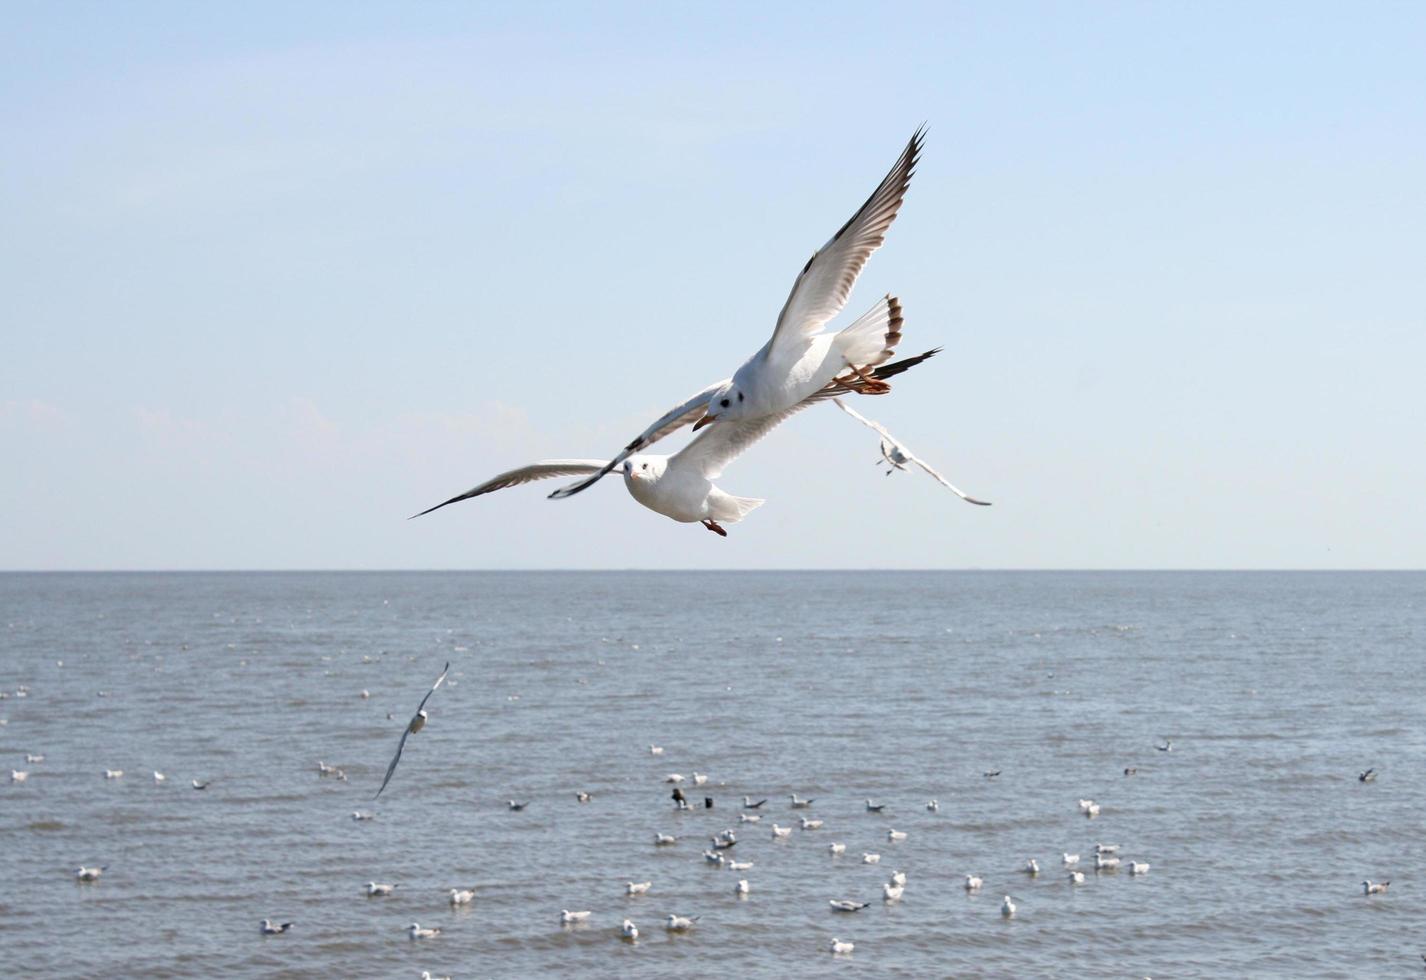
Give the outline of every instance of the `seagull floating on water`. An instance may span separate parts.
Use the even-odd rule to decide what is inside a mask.
[[[904,886],[897,885],[890,883],[883,883],[882,888],[884,901],[896,901],[901,899],[904,890]]]
[[[1002,771],[1001,769],[987,770],[982,774],[987,778],[994,778],[1000,776]]]
[[[425,707],[426,703],[445,680],[449,669],[449,662],[446,662],[442,672],[420,703],[416,712],[404,730],[395,753],[388,767],[382,784],[373,798],[379,797],[386,787],[392,777],[401,757],[408,736],[420,732],[426,724],[428,717]]]
[[[1146,862],[1137,862],[1131,861],[1129,867],[1130,875],[1143,875],[1148,873],[1150,869],[1150,864]]]
[[[357,810],[352,812],[351,819],[356,822],[360,822],[373,820],[374,816],[369,812]]]
[[[1095,854],[1114,854],[1118,852],[1120,845],[1115,844],[1095,843]]]
[[[587,910],[575,911],[565,910],[561,910],[561,924],[568,925],[585,922],[591,917],[591,911]]]
[[[1095,865],[1096,871],[1107,870],[1111,871],[1118,869],[1121,863],[1120,859],[1112,855],[1100,853],[1096,854]]]
[[[750,891],[749,882],[745,879],[740,879],[735,886],[735,894],[739,896],[744,896],[748,895]]]
[[[983,884],[983,879],[978,875],[966,874],[964,886],[966,891],[972,891],[980,889]]]
[[[696,916],[690,917],[670,914],[666,917],[665,924],[666,931],[686,931],[692,928],[700,917]]]
[[[1362,883],[1364,895],[1384,894],[1388,889],[1391,883],[1390,881],[1375,883],[1369,880],[1364,880]]]
[[[790,804],[793,809],[801,809],[810,808],[816,799],[810,799],[804,800],[799,798],[797,793],[790,794]]]
[[[275,924],[271,920],[264,918],[261,924],[261,933],[264,935],[276,935],[285,933],[295,924],[292,922],[285,922],[280,924]]]
[[[366,893],[368,897],[379,897],[391,895],[396,888],[395,884],[368,882]]]
[[[36,754],[26,753],[26,764],[38,764],[45,761],[45,754]]]
[[[645,881],[641,883],[626,882],[626,895],[630,896],[634,896],[646,894],[651,888],[651,881]]]
[[[701,786],[706,784],[709,778],[706,774],[702,774],[695,771],[692,773],[692,777],[694,786]]]
[[[909,463],[918,466],[943,486],[968,503],[989,507],[990,502],[971,497],[953,485],[940,473],[912,452],[882,425],[861,415],[838,398],[833,400],[836,405],[852,417],[879,434],[881,458],[878,462],[883,462],[888,465],[887,476],[897,471],[909,472]]]
[[[754,865],[754,861],[741,861],[731,860],[725,863],[729,871],[741,871],[751,869]]]
[[[1066,852],[1062,854],[1063,864],[1068,867],[1078,864],[1080,858],[1080,854],[1070,854]]]
[[[441,934],[442,930],[438,927],[430,928],[421,928],[418,923],[413,922],[407,929],[409,939],[413,941],[421,939],[433,938]]]
[[[898,870],[894,870],[889,880],[894,884],[904,886],[906,883],[907,877],[904,871]]]
[[[927,811],[934,813],[938,813],[941,807],[937,799],[932,799],[927,802],[926,807]]]
[[[704,850],[703,855],[706,862],[713,864],[722,865],[724,861],[723,855],[714,850]]]
[[[97,881],[101,876],[108,866],[101,866],[91,867],[81,866],[76,869],[74,873],[77,880],[87,882]]]
[[[590,793],[582,791],[576,793],[576,800],[580,803],[587,803],[591,801],[592,797]]]
[[[774,839],[790,837],[792,828],[790,827],[781,827],[774,822],[772,826],[772,836]]]
[[[839,856],[845,853],[846,847],[844,843],[831,843],[828,847],[829,853],[835,856]]]
[[[662,746],[651,744],[649,748],[650,755],[659,756],[664,754],[664,749]]]
[[[761,816],[757,814],[751,814],[739,813],[739,821],[742,823],[755,823],[760,822]]]
[[[747,809],[756,809],[761,807],[768,802],[766,798],[755,803],[751,801],[750,797],[745,795],[743,798],[743,807]]]
[[[529,802],[530,801],[518,802],[512,799],[507,801],[508,809],[515,812],[522,811],[528,806]]]
[[[821,819],[816,819],[800,818],[801,829],[805,831],[820,829],[825,822]]]
[[[1035,876],[1039,874],[1041,869],[1036,859],[1032,858],[1027,861],[1027,862],[1023,869],[1024,872],[1032,876]]]
[[[115,770],[105,769],[104,774],[106,779],[113,780],[121,778],[124,774],[124,770]]]
[[[900,831],[893,829],[889,829],[887,833],[887,839],[891,842],[898,842],[905,841],[908,836],[907,832]]]
[[[875,853],[863,852],[862,858],[864,864],[874,864],[879,863],[881,857],[880,854]]]
[[[846,912],[855,912],[868,907],[870,903],[860,903],[848,900],[832,900],[828,902],[833,911]]]
[[[1154,746],[1158,751],[1165,752],[1169,752],[1172,750],[1173,744],[1171,740],[1165,738],[1163,744]]]
[[[677,839],[674,835],[665,834],[660,832],[656,832],[655,839],[655,846],[661,846],[672,845],[676,843]]]
[[[1376,778],[1376,772],[1374,768],[1370,768],[1361,772],[1358,777],[1359,782],[1365,783],[1374,781]]]
[[[630,920],[626,918],[621,922],[621,935],[623,939],[632,941],[637,940],[639,933],[636,925]]]
[[[475,896],[474,889],[461,889],[452,887],[449,891],[449,903],[453,906],[460,906],[470,904]]]
[[[1007,918],[1014,917],[1017,911],[1017,907],[1009,895],[1004,895],[1000,910],[1002,917]]]
[[[167,778],[166,775],[158,771],[153,771],[153,779],[156,784],[165,782]]]
[[[682,774],[676,773],[671,773],[664,777],[664,783],[676,784],[684,782],[685,778]]]
[[[833,936],[831,941],[830,950],[834,955],[843,955],[850,954],[854,951],[855,945],[853,942],[844,942]]]
[[[865,801],[865,807],[867,812],[880,813],[885,809],[886,804],[874,804],[872,800],[868,798]]]
[[[1085,875],[1083,872],[1076,870],[1072,870],[1068,872],[1068,878],[1071,884],[1077,885],[1084,884],[1085,880]]]
[[[14,770],[12,768],[10,777],[12,783],[21,783],[27,781],[30,774],[28,771]]]
[[[207,790],[210,781],[200,781],[194,778],[191,782],[192,788],[195,790]]]

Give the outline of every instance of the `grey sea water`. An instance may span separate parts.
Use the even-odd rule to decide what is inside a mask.
[[[32,772],[26,783],[0,782],[0,940],[6,976],[420,976],[662,976],[720,973],[745,977],[1094,975],[1136,977],[1420,975],[1426,942],[1425,574],[1410,573],[598,573],[0,574],[0,765]],[[384,796],[371,800],[403,726],[447,659],[452,671]],[[664,775],[706,772],[714,809],[675,813]],[[756,866],[730,874],[701,859],[708,836],[730,826],[739,832],[733,855]],[[796,824],[790,793],[813,797],[826,827],[773,842],[770,823]],[[1092,872],[1096,840],[1153,866],[1144,877]],[[884,905],[878,886],[896,868],[909,876],[903,901]],[[1061,870],[1060,852],[1079,852],[1089,880],[1071,888]],[[690,934],[666,936],[661,922],[668,912],[703,916]],[[761,823],[738,823],[742,794],[767,799]],[[561,929],[560,908],[592,910],[588,928]],[[80,863],[109,866],[99,883],[77,884],[71,873]],[[262,917],[297,923],[287,936],[259,936]],[[453,912],[445,891],[474,886],[474,904]],[[410,922],[443,929],[435,940],[408,941]],[[397,883],[393,897],[367,899],[367,880]],[[829,910],[838,897],[872,902],[854,915]],[[1386,896],[1364,897],[1362,879],[1393,881]],[[348,781],[318,777],[318,759],[344,768]],[[850,958],[829,955],[832,936],[857,943]],[[640,927],[637,945],[617,938],[625,916]],[[654,882],[648,896],[626,898],[627,880]],[[1081,796],[1102,803],[1096,820],[1078,813]],[[1007,892],[1020,906],[1011,922],[997,911]],[[1032,856],[1046,869],[1034,880],[1017,870]],[[969,871],[986,878],[980,895],[962,889]],[[655,831],[680,835],[676,847],[654,848]],[[866,797],[889,804],[883,815],[865,812]]]

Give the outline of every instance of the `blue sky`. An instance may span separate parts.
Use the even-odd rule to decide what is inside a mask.
[[[1426,7],[1412,4],[614,4],[12,4],[0,45],[0,333],[0,568],[891,567],[1422,567],[1426,527],[1425,387]],[[794,419],[729,469],[720,485],[769,502],[723,540],[642,510],[614,480],[568,502],[548,502],[540,487],[511,490],[407,523],[405,517],[507,468],[543,457],[607,455],[669,405],[734,368],[765,340],[796,271],[868,194],[921,121],[930,123],[923,163],[885,247],[873,257],[839,326],[889,290],[906,304],[905,353],[943,345],[945,354],[859,407],[994,508],[968,508],[925,478],[880,476],[871,435],[829,407]]]

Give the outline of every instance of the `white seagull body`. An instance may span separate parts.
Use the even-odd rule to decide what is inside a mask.
[[[567,925],[585,922],[591,917],[591,911],[587,910],[574,911],[566,910],[561,910],[561,923]]]
[[[465,889],[451,888],[449,892],[449,901],[452,906],[460,906],[470,904],[475,896],[474,889]]]
[[[1080,854],[1071,854],[1066,852],[1061,855],[1065,867],[1070,867],[1078,864],[1080,858]]]
[[[689,917],[670,914],[666,917],[665,924],[666,931],[685,931],[691,929],[699,917],[697,916]]]
[[[366,894],[370,897],[375,897],[388,896],[393,893],[396,886],[392,884],[369,882],[366,889]]]
[[[891,842],[898,842],[905,841],[908,835],[907,832],[899,831],[890,828],[887,833],[887,839]]]
[[[630,882],[626,882],[626,895],[633,896],[646,894],[651,888],[651,881],[647,881],[640,883]]]
[[[1038,875],[1041,869],[1036,860],[1032,858],[1028,860],[1023,869],[1025,873],[1034,876]]]
[[[933,799],[927,802],[926,807],[927,811],[934,813],[940,812],[940,805],[937,799]]]
[[[800,798],[794,793],[790,795],[790,804],[793,809],[803,809],[810,808],[816,799],[808,799],[804,800]]]
[[[1085,880],[1085,875],[1083,872],[1076,870],[1072,870],[1068,872],[1068,878],[1071,884],[1076,885],[1084,884]]]
[[[676,844],[677,839],[675,835],[664,834],[656,831],[655,840],[655,846],[664,846]]]
[[[741,896],[745,896],[749,894],[750,890],[749,882],[745,879],[743,879],[738,881],[735,887],[735,894]]]
[[[420,703],[416,712],[404,730],[395,753],[388,767],[382,784],[373,798],[379,797],[386,787],[392,777],[401,757],[407,737],[418,732],[425,726],[428,716],[424,706],[446,678],[450,666],[448,661],[442,672]]]
[[[831,843],[828,848],[830,854],[834,856],[839,856],[845,853],[846,847],[844,843]]]
[[[1150,869],[1150,864],[1146,862],[1137,862],[1131,861],[1129,867],[1130,875],[1144,875],[1148,873]]]
[[[1385,882],[1375,883],[1369,880],[1364,880],[1362,884],[1364,895],[1384,894],[1390,886],[1390,881]]]
[[[887,472],[887,476],[898,470],[908,471],[908,464],[915,464],[946,488],[968,503],[983,506],[990,506],[990,502],[971,497],[949,482],[945,477],[892,436],[887,429],[880,424],[861,415],[838,398],[833,400],[838,407],[858,421],[877,432],[881,437],[880,448],[882,459],[891,467]]]
[[[860,903],[848,900],[830,900],[829,904],[832,910],[842,912],[855,912],[868,907],[869,903]]]
[[[877,853],[862,852],[863,864],[875,864],[880,862],[881,855]]]
[[[964,886],[966,891],[974,891],[980,889],[983,884],[983,879],[977,875],[965,875],[965,884]]]
[[[637,940],[639,933],[636,925],[630,919],[624,919],[621,924],[621,937],[627,940]]]
[[[153,771],[153,778],[155,783],[161,783],[165,782],[167,778],[166,775],[158,771]]]
[[[887,882],[882,885],[883,897],[885,901],[897,901],[901,899],[905,887]]]
[[[113,770],[105,769],[105,778],[111,780],[117,779],[121,778],[124,774],[123,770]]]
[[[76,880],[88,882],[98,880],[102,875],[107,866],[88,867],[80,866],[75,871]]]
[[[441,930],[439,927],[433,928],[421,928],[418,923],[413,922],[408,928],[408,937],[412,940],[433,938],[441,934]]]
[[[726,862],[726,867],[731,871],[742,871],[750,869],[755,865],[753,861],[733,861]]]
[[[729,378],[715,382],[665,413],[606,464],[602,464],[590,477],[551,494],[559,499],[580,492],[651,444],[689,424],[699,427],[716,420],[727,422],[753,421],[785,411],[844,374],[846,381],[867,380],[864,371],[888,360],[900,339],[899,322],[876,321],[875,310],[839,333],[822,333],[822,328],[841,312],[866,261],[881,244],[900,207],[921,148],[922,132],[918,130],[873,194],[841,229],[810,259],[796,279],[769,341]],[[865,393],[883,393],[890,388],[883,383],[867,386]]]
[[[26,781],[30,775],[28,771],[14,770],[12,768],[10,777],[12,783],[21,783]]]
[[[801,829],[805,831],[810,830],[816,830],[822,827],[825,822],[821,819],[800,818],[800,823]]]
[[[855,945],[853,942],[846,942],[834,937],[831,941],[830,950],[834,955],[843,955],[850,954],[854,951]]]
[[[264,935],[276,935],[284,933],[288,931],[294,923],[290,922],[275,924],[270,919],[263,919],[261,925],[261,933]]]
[[[1095,865],[1095,870],[1117,870],[1121,863],[1120,859],[1112,855],[1104,854],[1096,854]]]
[[[636,502],[678,523],[700,523],[714,532],[726,537],[722,524],[736,523],[764,502],[761,498],[739,497],[726,493],[714,484],[725,468],[787,418],[850,387],[854,390],[899,374],[938,353],[934,350],[878,368],[869,382],[858,378],[844,384],[829,384],[781,411],[742,421],[723,422],[694,438],[680,451],[671,455],[650,454],[630,455],[619,460],[626,489]],[[595,459],[550,459],[502,473],[473,488],[413,516],[419,517],[459,501],[551,477],[600,472],[605,464]],[[900,305],[888,297],[886,314],[900,323]]]
[[[890,880],[892,884],[904,886],[907,880],[907,877],[904,871],[897,870],[892,873]]]
[[[790,837],[792,829],[791,827],[781,827],[774,822],[772,826],[772,837],[775,839]]]
[[[1007,894],[1003,899],[1001,906],[1001,915],[1006,918],[1012,918],[1016,913],[1017,907]]]

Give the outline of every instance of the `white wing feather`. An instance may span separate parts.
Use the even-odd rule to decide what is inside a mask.
[[[502,473],[461,494],[413,516],[418,517],[450,504],[495,491],[547,478],[596,473],[605,465],[603,460],[585,459],[554,459],[540,461],[530,465]]]
[[[896,162],[877,188],[862,206],[826,244],[813,255],[797,278],[781,312],[767,350],[775,357],[779,348],[817,333],[845,307],[855,282],[870,256],[883,242],[887,231],[897,215],[918,159],[924,136],[924,127],[917,130]]]

